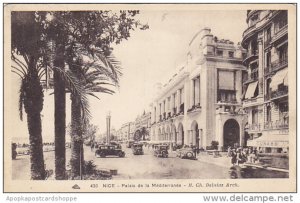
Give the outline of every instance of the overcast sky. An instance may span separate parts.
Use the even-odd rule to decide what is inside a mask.
[[[146,23],[151,27],[147,30],[143,31],[139,30],[134,31],[129,39],[114,47],[114,54],[121,63],[123,75],[120,82],[120,87],[115,95],[100,95],[101,101],[90,97],[90,103],[92,115],[92,123],[99,126],[100,130],[99,133],[105,132],[105,118],[108,112],[111,111],[112,121],[112,125],[117,129],[125,122],[132,121],[145,110],[149,111],[149,105],[152,101],[155,84],[159,82],[163,83],[167,80],[169,75],[175,71],[176,67],[185,61],[189,42],[196,33],[201,29],[205,27],[210,27],[213,35],[217,36],[220,39],[229,39],[236,43],[241,41],[243,32],[246,28],[246,11],[230,11],[225,11],[142,11],[137,17],[141,22]],[[53,111],[53,96],[49,96],[50,91],[45,92],[45,101],[43,113],[43,136],[44,140],[54,140]],[[26,119],[22,123],[18,117],[18,85],[14,85],[12,92],[12,105],[16,107],[12,110],[12,115],[15,121],[14,125],[18,126],[13,137],[28,137],[28,133]],[[67,123],[70,123],[70,103],[68,100]]]

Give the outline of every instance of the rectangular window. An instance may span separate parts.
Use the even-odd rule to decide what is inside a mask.
[[[217,56],[223,56],[223,51],[221,50],[217,50]]]
[[[230,51],[228,52],[229,58],[233,58],[234,56],[234,52]]]
[[[267,52],[266,57],[266,68],[270,67],[271,63],[271,53],[269,52]]]
[[[180,104],[182,104],[184,100],[183,97],[184,92],[183,88],[179,90],[179,95],[180,93],[179,97],[180,101]]]
[[[219,70],[218,73],[218,84],[219,89],[228,90],[235,90],[235,84],[234,86],[235,78],[235,73],[232,71],[227,71]]]
[[[170,111],[171,101],[171,97],[168,97],[167,107],[168,111]]]
[[[271,122],[271,106],[267,106],[267,122]]]
[[[288,60],[288,46],[283,46],[278,49],[279,53],[279,59],[280,63],[285,62]]]
[[[258,109],[256,108],[255,107],[252,111],[252,124],[258,124]]]
[[[193,80],[193,105],[197,105],[200,104],[200,76],[199,76],[194,79]]]
[[[176,99],[177,101],[176,93],[174,93],[173,96],[173,108],[176,108],[177,107],[177,103]]]

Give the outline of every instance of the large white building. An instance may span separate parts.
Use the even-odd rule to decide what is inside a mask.
[[[193,38],[189,44],[189,50],[187,54],[187,60],[170,79],[166,84],[162,86],[157,96],[151,105],[152,109],[151,128],[151,140],[162,141],[167,141],[181,145],[188,145],[192,144],[199,148],[205,148],[211,145],[211,141],[219,141],[219,148],[237,145],[244,145],[244,127],[247,121],[242,110],[242,82],[243,72],[246,72],[246,68],[241,64],[246,53],[244,49],[240,46],[236,46],[229,40],[220,40],[212,34],[210,28],[205,28],[198,32]]]

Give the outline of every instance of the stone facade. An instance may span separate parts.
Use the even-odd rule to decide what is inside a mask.
[[[212,34],[210,28],[205,28],[200,31],[194,36],[189,45],[189,50],[187,54],[187,61],[182,65],[168,82],[162,88],[152,104],[151,137],[152,140],[175,143],[178,145],[193,145],[199,148],[205,148],[211,145],[211,141],[218,141],[220,149],[226,147],[233,145],[244,145],[244,126],[246,122],[241,102],[242,94],[242,75],[246,70],[242,63],[243,57],[246,52],[240,45],[236,46],[229,40],[220,40]]]
[[[288,120],[289,115],[288,110],[288,30],[287,11],[281,10],[277,11],[265,10],[267,11],[255,10],[249,10],[247,14],[247,19],[248,27],[243,34],[242,46],[247,49],[248,53],[243,62],[249,72],[244,78],[243,86],[244,92],[243,105],[244,109],[247,114],[247,124],[245,128],[248,140],[247,145],[259,147],[262,152],[280,152],[288,150]]]

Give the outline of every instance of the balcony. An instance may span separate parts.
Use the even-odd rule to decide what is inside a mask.
[[[281,28],[276,31],[275,32],[274,36],[272,38],[272,43],[275,43],[276,42],[284,36],[288,34],[288,24],[285,25],[281,27]]]
[[[258,50],[249,50],[248,54],[247,52],[247,56],[244,60],[243,63],[244,65],[248,65],[250,61],[252,61],[258,59]]]
[[[257,70],[253,72],[252,71],[249,78],[248,76],[248,79],[243,83],[246,84],[259,80],[258,79],[258,71]]]
[[[283,86],[283,87],[275,91],[272,91],[270,97],[271,100],[275,100],[280,98],[288,96],[288,86]]]
[[[264,73],[265,71],[265,76],[268,76],[273,73],[281,69],[286,67],[288,64],[288,59],[286,58],[287,59],[277,60],[273,62],[272,62],[270,66],[266,67],[265,68]]]
[[[189,109],[187,111],[188,113],[193,112],[195,112],[201,109],[200,103],[199,103],[195,105],[194,105]]]
[[[289,122],[287,118],[285,119],[278,120],[274,122],[266,122],[264,125],[264,129],[267,130],[273,130],[288,129],[289,127]]]
[[[251,132],[256,132],[261,131],[261,124],[253,123],[255,124],[250,124],[246,127],[248,127],[248,131]]]

